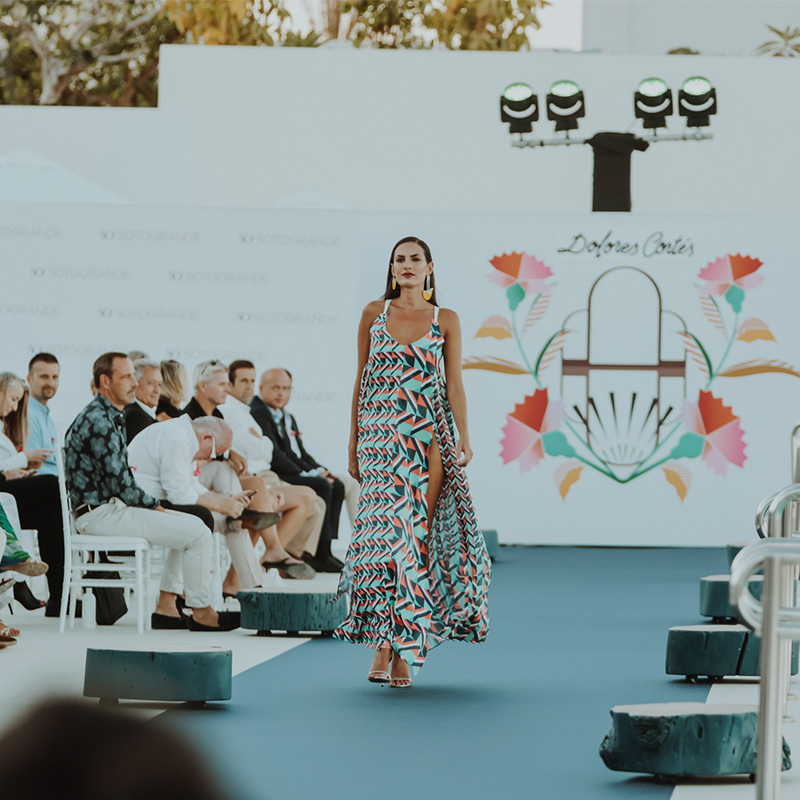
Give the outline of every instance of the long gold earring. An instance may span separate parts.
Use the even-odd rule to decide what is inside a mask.
[[[426,287],[421,294],[426,301],[430,301],[433,294],[433,289],[431,285],[431,274],[429,273],[426,277]]]
[[[395,291],[397,288],[397,284],[396,279],[393,275],[391,285],[392,291]]]

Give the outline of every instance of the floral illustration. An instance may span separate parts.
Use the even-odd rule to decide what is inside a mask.
[[[757,316],[739,320],[748,295],[764,281],[761,260],[748,256],[726,254],[708,263],[698,274],[697,294],[704,317],[724,339],[714,347],[685,325],[681,316],[668,312],[682,324],[675,334],[684,354],[683,361],[668,361],[659,356],[657,365],[603,365],[605,369],[639,370],[683,378],[683,401],[662,409],[659,387],[655,397],[643,397],[628,388],[607,392],[608,396],[589,396],[588,375],[599,367],[587,359],[567,360],[562,350],[572,331],[564,324],[530,344],[525,336],[546,314],[555,286],[552,269],[534,255],[517,252],[492,257],[489,281],[504,290],[509,314],[493,314],[481,324],[474,338],[512,339],[520,361],[488,356],[465,358],[464,368],[526,376],[535,384],[533,394],[525,394],[507,415],[502,431],[500,456],[504,466],[516,462],[522,474],[552,459],[554,479],[562,500],[588,470],[624,485],[658,468],[683,502],[692,484],[691,462],[701,461],[718,476],[725,477],[729,466],[745,468],[747,445],[740,418],[712,388],[719,378],[735,378],[776,372],[800,377],[797,367],[776,359],[756,359],[728,364],[733,349],[755,341],[776,342],[768,324]],[[560,394],[563,380],[556,374],[548,384],[548,367],[560,360],[562,373],[586,377],[586,405],[570,404]],[[601,274],[594,287],[608,274],[621,269],[636,272],[655,287],[660,307],[660,291],[651,277],[636,267],[618,267]],[[685,396],[688,374],[699,387],[691,398]],[[573,312],[591,314],[591,307]]]
[[[547,389],[539,389],[531,396],[525,397],[522,404],[517,404],[513,412],[507,416],[507,422],[503,434],[501,457],[505,464],[518,459],[521,472],[529,471],[533,466],[538,464],[547,452],[554,456],[562,453],[566,439],[556,431],[563,421],[563,400],[549,402]]]
[[[683,424],[688,432],[683,436],[693,436],[702,438],[702,458],[715,473],[725,476],[728,462],[742,468],[746,459],[744,440],[739,418],[733,414],[731,408],[724,405],[721,399],[715,397],[709,392],[700,390],[697,404],[686,402],[683,411]]]

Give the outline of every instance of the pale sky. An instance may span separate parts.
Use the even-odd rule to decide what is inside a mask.
[[[532,42],[534,47],[547,49],[551,48],[579,50],[582,45],[582,32],[583,0],[551,0],[552,5],[540,11],[539,16],[543,28],[532,33]],[[316,6],[315,0],[285,0],[285,5],[292,15],[294,26],[301,30],[308,30],[308,15],[306,10],[309,5]]]

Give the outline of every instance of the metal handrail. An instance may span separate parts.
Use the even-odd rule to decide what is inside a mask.
[[[795,566],[800,564],[800,541],[790,538],[772,538],[748,545],[737,554],[731,566],[730,599],[740,617],[761,639],[760,661],[761,669],[757,748],[756,787],[756,800],[775,800],[779,797],[782,760],[782,711],[785,705],[785,680],[790,669],[791,639],[800,640],[800,610],[785,604],[787,583],[791,586]],[[794,498],[799,487],[793,486],[780,491],[772,504],[770,517],[773,521]],[[749,582],[756,571],[763,568],[764,574],[762,600],[758,601],[749,591]],[[784,656],[784,644],[788,645],[789,659]]]
[[[755,521],[756,532],[760,538],[764,539],[768,538],[769,534],[767,530],[767,517],[771,503],[780,492],[776,491],[766,497],[760,502],[756,512]]]
[[[792,430],[791,443],[792,463],[791,467],[792,482],[796,483],[800,482],[800,423],[796,423]]]

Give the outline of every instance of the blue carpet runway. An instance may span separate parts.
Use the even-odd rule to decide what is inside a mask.
[[[722,549],[626,549],[505,547],[495,565],[490,596],[491,631],[485,644],[446,643],[435,649],[410,690],[397,690],[366,682],[371,652],[336,640],[316,639],[236,676],[232,702],[202,713],[170,712],[165,716],[198,743],[237,800],[426,800],[443,796],[471,800],[537,797],[560,800],[602,800],[606,798],[669,798],[673,787],[605,769],[597,749],[610,724],[609,710],[614,704],[706,700],[709,687],[672,680],[663,670],[668,627],[698,622],[698,585],[701,576],[725,571],[726,557]]]

